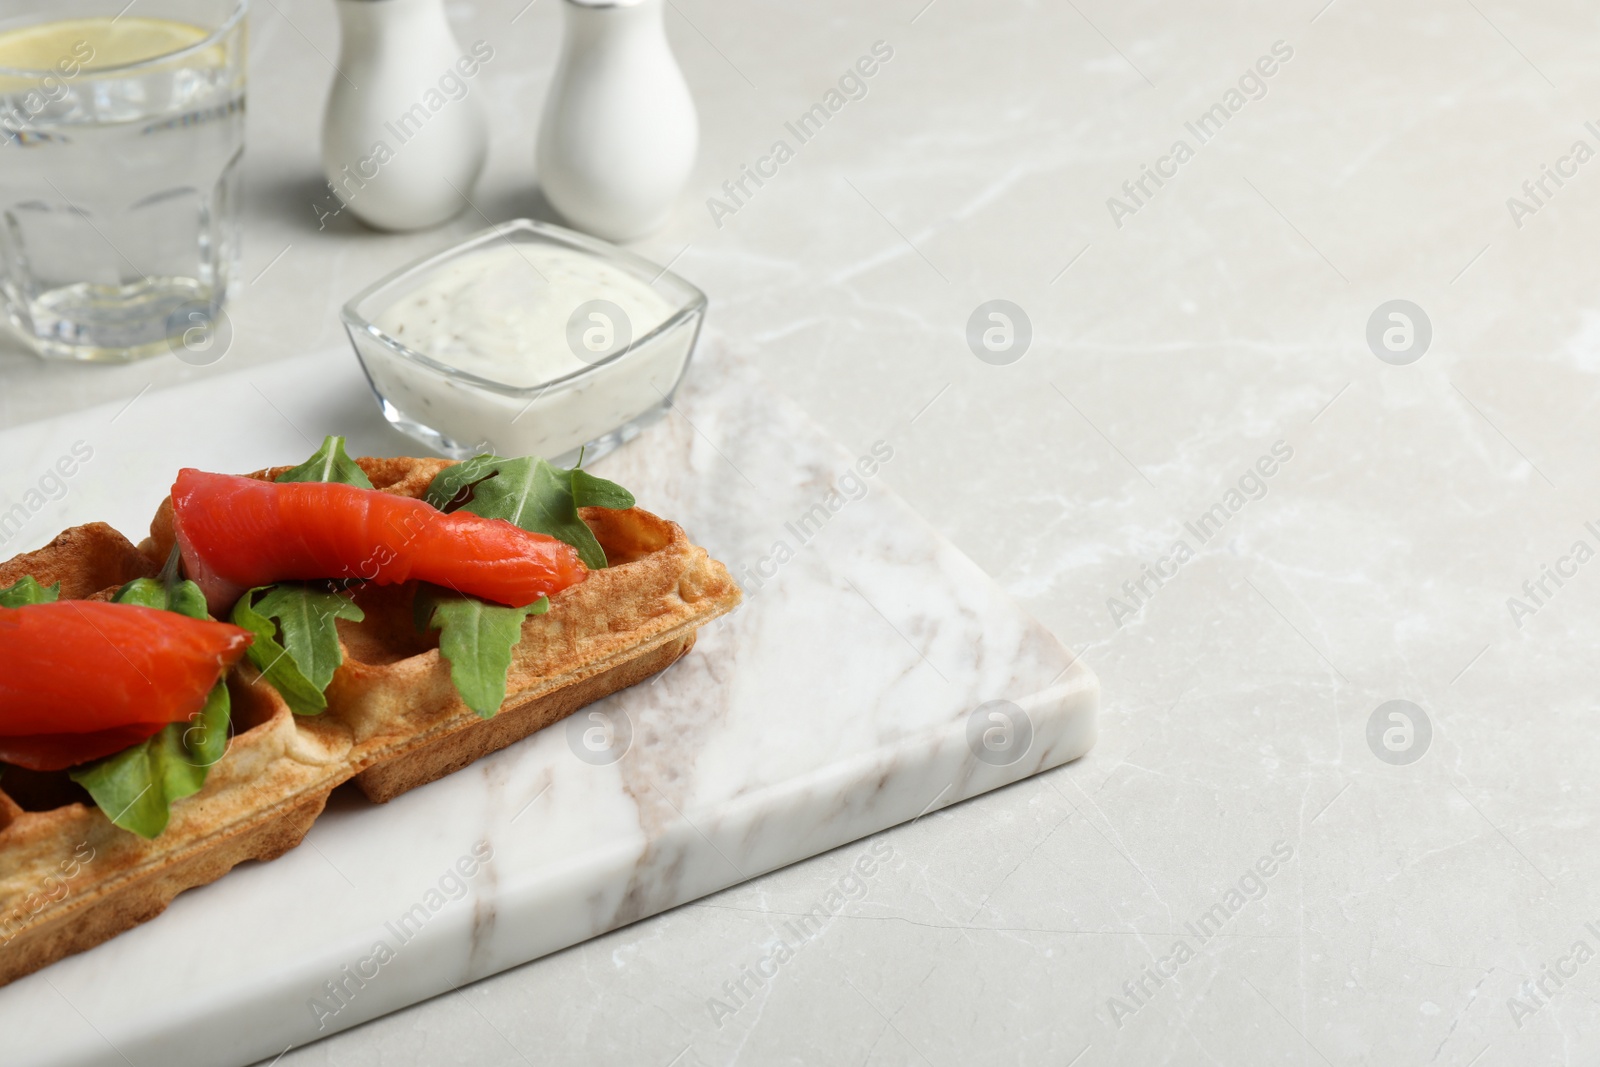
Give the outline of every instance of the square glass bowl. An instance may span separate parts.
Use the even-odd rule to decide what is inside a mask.
[[[665,413],[687,369],[707,308],[706,294],[677,275],[615,245],[552,225],[521,219],[499,224],[385,277],[352,298],[341,310],[346,329],[385,417],[403,433],[457,460],[488,451],[505,456],[535,455],[567,465],[584,449],[586,462],[623,444]],[[617,302],[638,304],[640,297],[650,298],[650,318],[666,316],[633,337],[629,316]],[[395,321],[399,315],[415,313],[416,329]],[[521,346],[519,358],[499,359],[511,344]],[[543,381],[539,366],[557,367],[561,372]]]

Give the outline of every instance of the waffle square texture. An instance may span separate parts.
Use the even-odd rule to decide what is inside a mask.
[[[0,779],[0,985],[158,916],[181,891],[214,881],[244,859],[272,860],[300,843],[336,786],[351,780],[370,799],[380,803],[448,774],[665,668],[693,647],[697,628],[737,606],[742,595],[726,571],[675,524],[642,510],[581,509],[611,565],[552,597],[549,612],[526,620],[507,676],[507,698],[494,718],[482,719],[460,702],[434,635],[415,632],[410,605],[416,584],[362,587],[354,593],[366,619],[337,622],[344,659],[327,690],[328,710],[315,717],[297,717],[247,660],[228,675],[234,736],[200,792],[175,803],[168,829],[152,842],[116,827],[63,772],[39,773],[9,767]],[[103,522],[68,529],[46,547],[0,564],[0,589],[29,573],[46,585],[60,581],[62,599],[107,599],[129,579],[154,576],[174,543],[169,500],[152,521],[150,537],[137,547]],[[376,489],[420,499],[446,459],[357,459]],[[253,474],[271,479],[287,467]]]

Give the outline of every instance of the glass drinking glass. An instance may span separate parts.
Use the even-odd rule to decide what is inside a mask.
[[[121,362],[166,351],[198,326],[208,327],[220,312],[239,269],[239,167],[243,149],[246,66],[246,0],[92,0],[6,0],[0,8],[0,292],[9,324],[44,358]]]

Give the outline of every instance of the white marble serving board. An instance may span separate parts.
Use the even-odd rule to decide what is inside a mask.
[[[747,604],[702,632],[695,650],[663,674],[594,706],[633,736],[626,754],[609,764],[582,761],[561,724],[381,807],[341,789],[300,848],[269,864],[246,863],[215,884],[182,894],[162,917],[0,990],[6,1064],[222,1065],[250,1063],[1078,757],[1094,743],[1097,682],[1090,671],[882,484],[883,472],[839,485],[857,461],[739,363],[703,352],[672,414],[594,469],[634,489],[642,506],[677,520],[746,586]],[[354,453],[407,454],[419,449],[384,425],[349,352],[332,351],[0,432],[0,515],[20,502],[31,515],[0,547],[0,559],[38,546],[66,526],[101,518],[137,540],[179,465],[238,472],[302,458],[325,433],[347,433]],[[1021,706],[1033,733],[1025,751],[989,755],[971,713],[995,699]],[[76,442],[93,455],[58,486],[48,474]],[[482,841],[493,856],[467,879],[449,872]]]

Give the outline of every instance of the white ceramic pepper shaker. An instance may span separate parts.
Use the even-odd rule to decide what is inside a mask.
[[[609,240],[624,241],[642,237],[665,225],[693,167],[698,144],[698,122],[693,100],[664,33],[663,0],[565,0],[563,51],[543,113],[537,149],[538,177],[547,201],[574,227]]]
[[[482,64],[493,57],[493,48],[480,41],[464,55],[446,19],[442,0],[334,0],[341,27],[340,56],[325,114],[322,148],[325,174],[332,191],[347,209],[370,225],[385,230],[415,230],[437,225],[462,212],[484,165],[488,140],[485,111],[474,93],[473,80]]]

